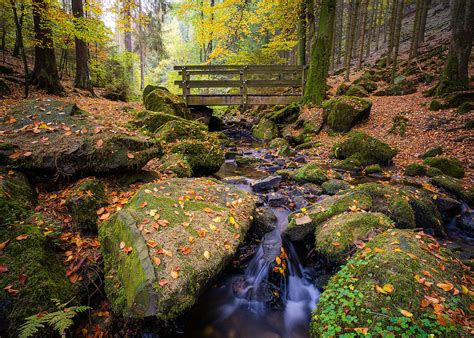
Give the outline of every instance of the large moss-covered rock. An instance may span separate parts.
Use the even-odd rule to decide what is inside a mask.
[[[257,125],[255,125],[252,129],[252,135],[256,138],[263,141],[269,141],[273,139],[278,137],[278,129],[276,124],[272,121],[268,119],[264,118],[262,118]]]
[[[420,158],[425,159],[432,157],[434,157],[442,154],[443,153],[443,149],[442,146],[436,146],[431,148],[424,153],[420,155]]]
[[[7,268],[7,271],[0,273],[0,284],[3,289],[0,295],[0,322],[5,325],[0,328],[0,333],[7,335],[3,331],[8,329],[11,336],[17,336],[19,327],[24,321],[26,317],[34,315],[43,311],[56,311],[57,309],[53,299],[57,299],[62,304],[74,301],[74,293],[72,285],[66,276],[66,271],[43,232],[36,225],[24,224],[0,227],[0,244],[9,241],[0,256],[0,266]]]
[[[397,83],[393,84],[391,84],[387,87],[379,90],[374,93],[375,96],[401,96],[415,93],[417,91],[416,84],[416,83],[405,79]]]
[[[368,118],[370,114],[370,111],[372,106],[372,102],[368,100],[350,96],[342,96],[324,102],[323,105],[325,119],[328,127],[336,131],[347,132],[358,122]]]
[[[334,145],[333,149],[335,157],[339,159],[345,159],[355,154],[360,154],[361,164],[368,165],[377,163],[383,165],[387,165],[397,152],[395,149],[375,138],[361,132],[355,131],[351,131],[346,139]]]
[[[355,173],[359,173],[362,169],[362,157],[360,153],[356,153],[348,157],[343,160],[337,161],[333,164],[333,168],[338,170],[347,171]]]
[[[34,209],[35,199],[35,195],[25,175],[21,173],[13,171],[9,173],[5,171],[0,170],[0,227],[8,225],[10,223],[22,218],[30,213]]]
[[[172,179],[159,184],[144,185],[122,210],[113,215],[99,227],[99,236],[102,246],[106,279],[106,292],[115,312],[123,316],[140,318],[154,316],[164,320],[175,318],[193,306],[203,289],[225,266],[232,258],[250,226],[255,203],[251,195],[234,187],[223,184],[215,180],[203,179]]]
[[[436,168],[440,170],[445,174],[452,177],[457,178],[462,178],[464,175],[464,169],[461,162],[455,158],[432,157],[425,159],[424,163],[429,166]]]
[[[322,183],[321,187],[322,187],[324,193],[331,195],[333,195],[350,188],[350,184],[343,180],[337,179],[332,179]]]
[[[360,97],[368,97],[369,94],[368,93],[363,87],[357,84],[352,84],[348,89],[345,94],[345,95],[349,96]]]
[[[280,149],[289,145],[287,140],[286,140],[282,138],[275,138],[277,139],[273,139],[269,144],[269,147],[273,149]]]
[[[410,176],[422,176],[426,175],[426,168],[424,165],[417,163],[409,163],[405,169],[405,175]]]
[[[96,211],[102,207],[106,206],[108,203],[103,184],[97,178],[87,178],[80,181],[71,188],[67,199],[66,200],[66,205],[73,219],[80,230],[85,233],[97,231],[97,215]]]
[[[207,127],[203,124],[195,121],[191,121],[174,115],[160,112],[155,112],[147,110],[142,110],[135,113],[134,117],[129,123],[130,126],[136,128],[140,128],[140,129],[153,134],[161,127],[168,122],[172,121],[176,121],[184,125],[192,124],[193,126],[207,132]]]
[[[162,155],[161,147],[157,142],[146,139],[141,136],[108,126],[94,116],[80,110],[76,105],[48,99],[41,100],[26,101],[10,110],[0,125],[1,134],[0,143],[11,144],[10,149],[0,148],[0,164],[4,164],[18,168],[24,171],[45,173],[50,175],[81,176],[90,174],[115,172],[140,169],[151,159]]]
[[[194,140],[185,140],[172,144],[169,149],[169,153],[181,154],[192,169],[193,177],[210,175],[218,171],[224,162],[224,153],[221,148],[220,141],[209,139],[204,141]]]
[[[462,184],[462,181],[448,176],[443,175],[434,176],[431,180],[431,183],[442,188],[446,191],[455,195],[470,205],[474,205],[474,199],[473,188],[465,189]]]
[[[356,212],[352,213],[346,213],[332,217],[331,219],[323,224],[316,227],[315,234],[315,248],[326,257],[333,261],[342,261],[345,256],[354,248],[356,244],[377,232],[382,231],[394,226],[393,222],[386,215],[379,213]]]
[[[188,177],[192,177],[193,171],[190,165],[186,159],[183,154],[177,153],[169,153],[160,158],[158,165],[158,170],[165,173],[174,173],[178,177],[183,178]]]
[[[180,140],[189,139],[204,140],[206,137],[206,132],[193,122],[182,119],[176,120],[169,121],[164,124],[156,131],[154,136],[163,142],[172,142]]]
[[[469,279],[464,276],[470,273],[450,252],[439,245],[432,237],[409,230],[389,230],[371,239],[330,281],[320,298],[320,302],[312,317],[310,333],[311,337],[326,337],[353,334],[350,336],[416,336],[423,337],[431,335],[447,337],[456,336],[470,336],[468,327],[462,328],[457,316],[460,311],[465,314],[470,313],[469,305],[474,301],[470,292],[463,292],[471,287]]]
[[[294,123],[298,118],[300,111],[301,107],[299,103],[293,103],[289,105],[282,108],[269,113],[266,116],[266,118],[278,124],[287,124]]]
[[[345,194],[328,197],[317,202],[310,207],[306,208],[294,213],[289,216],[289,223],[285,231],[286,236],[292,241],[299,241],[303,240],[314,233],[315,228],[332,217],[351,210],[370,210],[372,203],[371,198],[365,194],[357,192],[350,192]]]
[[[187,117],[189,114],[188,110],[183,100],[178,96],[173,94],[163,87],[157,87],[152,90],[144,97],[143,102],[146,109],[151,111],[160,112],[183,117]]]
[[[321,184],[329,179],[327,175],[327,171],[321,168],[318,164],[312,162],[307,164],[306,164],[290,173],[291,178],[298,182],[307,182],[312,183]]]

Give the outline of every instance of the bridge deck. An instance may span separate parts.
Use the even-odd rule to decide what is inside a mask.
[[[305,67],[301,66],[287,65],[195,65],[191,66],[175,66],[174,68],[183,79],[174,83],[183,89],[183,98],[188,106],[198,106],[202,105],[213,106],[250,105],[286,105],[300,100],[304,93],[305,75]],[[278,88],[283,89],[290,94],[268,94],[268,89],[266,94],[254,93],[260,91],[263,87],[272,90]],[[236,90],[240,93],[209,93],[209,88],[226,88]],[[207,93],[191,93],[200,89],[206,89]],[[198,79],[191,80],[191,77],[198,77]]]

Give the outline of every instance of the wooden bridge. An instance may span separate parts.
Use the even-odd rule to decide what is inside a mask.
[[[183,98],[188,106],[222,106],[241,105],[245,106],[252,105],[286,105],[300,100],[304,93],[305,75],[305,66],[282,65],[193,65],[191,66],[175,66],[174,68],[182,79],[174,82],[183,90]],[[199,89],[199,93],[192,92]]]

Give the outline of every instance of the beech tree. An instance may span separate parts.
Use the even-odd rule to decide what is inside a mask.
[[[48,19],[49,7],[49,2],[46,0],[33,0],[32,5],[35,39],[35,57],[34,68],[31,77],[31,83],[41,89],[45,89],[49,94],[60,94],[63,92],[63,88],[61,84],[56,64],[56,60],[52,36],[52,30]]]
[[[93,87],[92,85],[89,67],[89,54],[86,42],[78,36],[78,33],[82,31],[85,25],[81,22],[84,20],[84,12],[82,0],[72,0],[72,12],[75,19],[76,34],[75,39],[76,65],[76,72],[74,86],[77,88],[81,88],[89,90],[93,94]]]

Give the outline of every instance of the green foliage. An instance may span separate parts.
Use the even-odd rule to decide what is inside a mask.
[[[25,323],[19,328],[19,338],[27,338],[35,336],[39,331],[47,326],[53,329],[62,337],[66,337],[66,331],[74,325],[73,320],[77,315],[90,309],[88,306],[78,306],[66,307],[67,304],[62,304],[57,300],[53,298],[53,302],[57,305],[58,311],[43,314],[43,313],[27,317]]]
[[[405,135],[408,122],[408,117],[404,116],[404,112],[400,113],[398,113],[393,117],[392,122],[392,126],[389,131],[391,133],[398,134],[398,135],[403,137]]]

